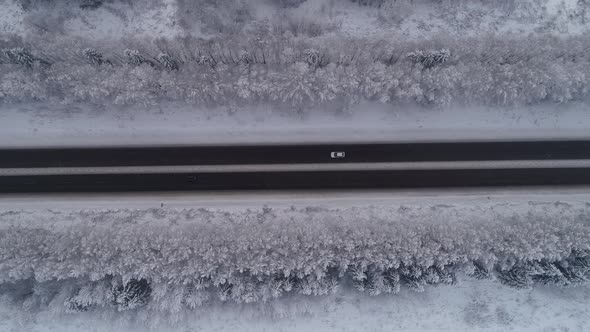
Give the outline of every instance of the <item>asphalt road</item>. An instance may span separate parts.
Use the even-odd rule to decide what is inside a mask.
[[[152,148],[0,150],[0,192],[89,192],[199,190],[333,189],[484,187],[568,185],[590,185],[590,141],[563,142],[556,142],[375,144],[274,146],[243,146]],[[346,152],[346,158],[332,159],[329,154],[336,151]]]
[[[590,185],[590,168],[572,168],[570,169],[540,169],[430,170],[359,171],[323,172],[312,172],[202,173],[198,174],[176,173],[150,174],[71,175],[49,176],[30,176],[0,177],[0,192],[79,192],[140,191],[211,190],[258,190],[281,189],[349,189],[378,188],[415,188],[531,186],[550,185]]]
[[[223,165],[270,164],[337,163],[381,162],[434,161],[476,161],[499,160],[545,160],[568,159],[590,159],[590,141],[542,141],[528,142],[488,142],[361,144],[281,145],[175,147],[88,148],[46,149],[0,149],[0,168],[35,167],[87,167],[110,166],[154,166],[177,165]],[[346,159],[331,159],[331,152],[346,152]]]

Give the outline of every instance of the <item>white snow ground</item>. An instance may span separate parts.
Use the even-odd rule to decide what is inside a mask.
[[[213,306],[198,310],[189,318],[180,322],[175,326],[164,324],[154,326],[154,331],[167,332],[210,331],[291,331],[295,332],[310,331],[500,331],[557,331],[583,332],[590,330],[590,286],[564,289],[550,287],[528,290],[516,290],[500,286],[493,281],[475,281],[467,279],[455,286],[429,287],[423,294],[405,290],[397,295],[370,297],[351,290],[345,289],[330,297],[316,299],[292,298],[261,306],[255,305],[236,306],[232,305]],[[5,304],[0,304],[0,332],[135,332],[146,331],[145,325],[127,321],[124,313],[119,321],[110,321],[98,316],[84,314],[57,316],[47,313],[33,317]]]
[[[390,2],[380,9],[372,7],[360,7],[356,4],[343,1],[325,0],[309,0],[297,8],[285,11],[293,24],[317,24],[333,27],[331,33],[368,38],[381,37],[427,38],[433,34],[457,36],[488,34],[509,34],[526,36],[530,34],[549,33],[557,35],[575,35],[587,33],[588,25],[581,19],[577,0],[522,0],[511,3],[507,1],[505,5],[482,1],[442,2],[434,5],[431,1],[420,1]],[[67,36],[77,36],[97,40],[130,37],[180,37],[188,35],[208,37],[202,30],[203,22],[195,22],[199,18],[189,17],[192,22],[185,27],[181,23],[184,13],[179,9],[177,0],[138,0],[133,3],[115,1],[106,3],[94,10],[80,10],[77,1],[64,1],[43,4],[28,11],[22,11],[15,0],[0,0],[3,10],[0,14],[0,33],[26,34],[27,29],[36,28],[40,31],[57,31]],[[251,0],[245,2],[245,8],[253,21],[266,19],[272,21],[280,17],[281,10],[266,0]],[[219,27],[219,23],[229,26],[234,22],[223,22],[223,14],[209,22],[211,31]],[[235,4],[230,3],[229,11],[234,10]]]
[[[552,186],[553,187],[535,187],[467,189],[376,190],[332,191],[333,190],[308,192],[302,191],[268,191],[176,192],[144,193],[100,193],[70,194],[0,194],[0,212],[21,211],[40,213],[51,211],[58,211],[62,212],[88,210],[94,211],[120,209],[148,209],[165,207],[167,209],[204,208],[229,210],[259,209],[265,206],[275,208],[288,208],[294,206],[298,208],[313,206],[330,208],[405,205],[419,206],[436,205],[472,207],[474,209],[496,205],[503,206],[504,211],[508,210],[507,206],[515,212],[522,212],[529,208],[529,203],[571,202],[582,205],[590,201],[590,187],[582,186],[576,188]]]
[[[165,322],[166,317],[152,317],[153,321],[136,321],[133,312],[121,312],[117,319],[90,313],[67,314],[50,312],[32,314],[16,308],[0,297],[0,331],[13,332],[27,331],[42,332],[109,331],[124,332],[146,331],[145,323],[157,331],[168,332],[205,331],[588,331],[590,327],[590,285],[571,288],[538,287],[528,290],[516,290],[502,286],[496,281],[480,281],[462,276],[457,286],[427,287],[423,294],[404,289],[400,294],[372,297],[344,287],[333,295],[322,297],[291,296],[261,304],[238,305],[218,303],[192,311],[175,325]],[[587,206],[590,202],[590,188],[523,188],[511,190],[454,190],[449,192],[438,190],[295,193],[291,192],[264,192],[243,194],[229,193],[165,193],[161,195],[140,194],[38,195],[0,196],[0,211],[7,223],[31,223],[30,227],[39,227],[51,214],[81,211],[99,212],[120,209],[142,209],[163,208],[168,211],[191,207],[233,211],[250,209],[313,206],[335,208],[341,207],[410,206],[441,206],[461,214],[486,211],[522,213],[531,209],[550,211],[553,206]],[[67,223],[75,223],[69,217]]]
[[[303,116],[276,111],[271,106],[254,109],[245,109],[231,114],[227,109],[196,109],[166,105],[156,108],[95,109],[81,106],[65,106],[60,109],[48,109],[40,104],[25,105],[6,107],[0,114],[0,147],[19,147],[149,145],[296,143],[323,142],[426,141],[496,140],[526,139],[570,139],[590,137],[590,114],[584,106],[573,103],[566,105],[548,105],[525,108],[511,108],[499,109],[454,107],[442,109],[427,109],[412,107],[397,108],[380,104],[362,104],[350,114],[341,114],[325,111],[311,111]]]

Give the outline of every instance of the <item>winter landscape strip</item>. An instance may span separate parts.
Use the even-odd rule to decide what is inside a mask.
[[[454,103],[496,106],[531,105],[549,102],[561,103],[587,100],[590,79],[587,35],[557,38],[551,36],[466,38],[458,39],[443,37],[415,42],[338,37],[305,41],[295,37],[273,36],[268,26],[262,36],[247,35],[229,42],[224,38],[204,40],[195,38],[133,42],[134,46],[105,45],[105,51],[80,46],[89,42],[74,38],[49,40],[37,38],[28,42],[21,37],[8,35],[0,38],[0,79],[0,102],[7,103],[39,101],[59,105],[84,102],[96,105],[156,105],[164,101],[175,101],[194,105],[227,107],[235,111],[243,106],[271,102],[287,112],[303,113],[314,106],[334,107],[344,112],[364,99],[395,105],[414,103],[427,107],[449,106]]]
[[[355,319],[345,311],[339,316],[342,330],[425,330],[416,308],[426,298],[438,301],[426,314],[435,317],[434,330],[589,330],[587,298],[590,293],[590,196],[582,185],[590,185],[590,141],[584,140],[590,94],[590,0],[0,0],[0,120],[3,133],[0,163],[0,330],[17,331],[77,331],[98,321],[116,324],[125,320],[143,325],[166,320],[164,332],[185,317],[201,319],[196,325],[181,331],[231,329],[226,322],[255,306],[273,314],[301,304],[303,316],[278,328],[265,328],[263,319],[255,320],[257,330],[306,330],[301,322],[316,314],[328,326],[330,307],[354,307],[361,314]],[[401,138],[419,139],[423,145],[360,145],[353,142]],[[151,144],[233,142],[241,146],[146,148]],[[347,144],[293,146],[296,141],[334,141],[328,130],[337,131]],[[418,190],[381,190],[379,196],[364,188],[442,188],[416,199]],[[468,134],[497,142],[442,144],[434,139],[465,140]],[[252,147],[244,142],[263,142],[278,137],[292,146]],[[511,142],[506,132],[511,130],[526,138],[543,136],[540,142]],[[81,149],[9,149],[13,146],[62,145]],[[85,149],[89,141],[96,146],[136,144],[145,148]],[[541,186],[545,189],[521,187],[517,198],[507,193],[510,186]],[[370,301],[382,309],[380,318],[366,305]],[[558,137],[584,137],[577,141],[547,141]],[[517,296],[501,301],[509,286]],[[117,330],[100,324],[84,330]],[[479,190],[477,199],[468,194],[467,187]],[[225,326],[212,329],[215,319]],[[407,291],[429,292],[420,297]],[[139,195],[116,192],[147,191]],[[571,192],[558,193],[561,184]],[[248,330],[239,323],[232,330]]]
[[[509,287],[528,288],[538,285],[574,286],[587,283],[590,271],[590,202],[529,202],[529,204],[485,204],[478,206],[444,205],[403,205],[330,208],[312,207],[297,208],[207,209],[84,210],[66,212],[52,211],[5,211],[0,214],[0,287],[4,294],[28,310],[50,307],[71,312],[101,309],[124,310],[146,306],[153,312],[174,312],[183,308],[190,310],[214,302],[265,302],[288,294],[319,295],[329,294],[346,284],[369,294],[396,293],[403,287],[421,291],[429,285],[452,284],[466,277],[491,278]]]

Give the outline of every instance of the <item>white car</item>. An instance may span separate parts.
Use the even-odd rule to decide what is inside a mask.
[[[331,158],[336,159],[345,158],[345,152],[331,152]]]

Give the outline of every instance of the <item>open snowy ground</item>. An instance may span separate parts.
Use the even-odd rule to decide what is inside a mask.
[[[270,106],[231,112],[227,108],[201,109],[171,105],[149,108],[144,107],[99,109],[82,105],[53,108],[49,113],[44,105],[34,104],[9,107],[0,112],[0,147],[102,146],[130,145],[269,144],[292,143],[348,142],[458,141],[477,140],[583,139],[590,137],[590,114],[585,106],[577,104],[508,108],[502,110],[480,107],[462,107],[439,109],[422,109],[418,107],[409,107],[394,109],[384,105],[366,103],[359,106],[349,114],[333,112],[311,112],[302,116],[287,114],[275,110]]]
[[[35,212],[42,220],[47,216],[47,212],[56,211],[62,212],[91,210],[102,211],[125,209],[134,209],[147,210],[155,208],[163,208],[175,210],[208,208],[232,211],[240,211],[265,207],[278,208],[305,207],[342,208],[379,206],[383,207],[408,205],[417,206],[459,206],[469,210],[476,210],[488,208],[492,206],[501,207],[504,211],[525,212],[536,203],[549,205],[556,202],[571,202],[581,206],[590,201],[590,187],[582,186],[577,188],[552,186],[548,187],[500,188],[471,189],[371,190],[337,191],[333,190],[319,191],[250,191],[194,192],[122,193],[49,194],[0,194],[0,212],[23,211],[23,215]],[[28,222],[33,222],[35,216],[27,218]]]
[[[590,290],[588,286],[569,288],[542,287],[529,290],[516,290],[503,287],[492,281],[475,281],[467,279],[458,285],[430,288],[422,293],[404,291],[394,296],[389,295],[372,297],[345,288],[330,297],[318,299],[290,298],[263,305],[225,305],[202,308],[174,326],[164,323],[154,323],[154,331],[169,332],[208,331],[362,331],[519,331],[536,332],[587,331],[590,327],[590,308],[588,301]],[[57,315],[46,313],[32,317],[21,310],[5,304],[0,304],[0,330],[7,332],[135,332],[146,331],[145,324],[134,322],[132,317],[119,317],[120,321],[108,321],[97,315],[86,314],[66,315]]]
[[[584,2],[573,0],[470,1],[444,1],[436,2],[420,0],[408,1],[371,1],[375,3],[382,2],[381,7],[359,5],[349,1],[327,0],[287,1],[260,0],[242,1],[229,0],[223,3],[226,7],[219,10],[219,1],[152,0],[120,1],[105,1],[97,8],[90,10],[80,8],[80,0],[65,0],[45,3],[34,0],[0,0],[3,10],[0,16],[0,33],[55,32],[70,36],[78,36],[97,40],[123,36],[175,37],[191,35],[209,37],[216,33],[249,27],[253,22],[265,20],[282,20],[295,30],[315,34],[325,28],[327,33],[366,37],[401,36],[415,38],[424,38],[436,33],[458,36],[468,34],[509,33],[519,35],[550,33],[561,35],[583,34],[589,30],[586,21],[588,13],[583,8]],[[292,5],[278,6],[281,2]],[[18,4],[26,4],[25,9]]]

